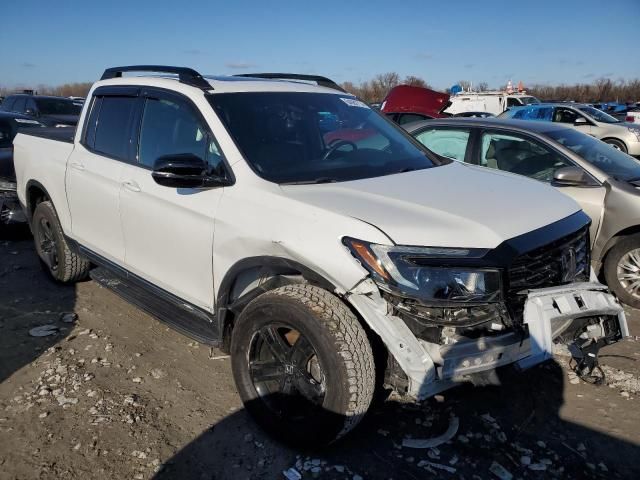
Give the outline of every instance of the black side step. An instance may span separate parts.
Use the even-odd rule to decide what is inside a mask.
[[[103,286],[111,290],[129,302],[181,333],[203,344],[219,347],[221,343],[217,321],[213,315],[183,301],[165,291],[153,286],[143,286],[142,282],[130,277],[126,278],[115,274],[104,268],[100,267],[91,270],[90,277]]]

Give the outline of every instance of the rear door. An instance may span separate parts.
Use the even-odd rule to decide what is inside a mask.
[[[477,157],[479,165],[518,174],[547,183],[551,184],[556,170],[565,167],[573,166],[582,168],[567,157],[549,145],[534,138],[514,132],[505,132],[498,130],[483,130],[479,136]],[[595,238],[602,214],[606,190],[601,184],[597,186],[583,186],[579,187],[563,186],[555,187],[561,192],[573,198],[590,217],[592,221],[590,232],[592,241]]]
[[[131,87],[102,87],[97,89],[92,99],[80,142],[76,146],[68,162],[66,181],[68,201],[71,214],[72,232],[74,239],[101,256],[120,264],[124,262],[124,247],[119,210],[119,201],[121,178],[124,165],[133,160],[135,154],[132,139],[138,113],[138,97],[139,89]]]
[[[141,94],[142,110],[136,163],[125,165],[121,184],[121,218],[126,248],[125,263],[127,269],[157,286],[208,311],[213,311],[213,270],[212,265],[214,216],[224,188],[195,189],[166,187],[156,183],[151,175],[155,161],[165,155],[191,153],[208,162],[210,174],[224,175],[226,170],[221,152],[211,132],[196,106],[184,96],[159,89],[144,89]]]

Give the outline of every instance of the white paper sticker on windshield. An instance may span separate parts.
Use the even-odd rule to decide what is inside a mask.
[[[346,104],[353,107],[368,108],[370,108],[365,103],[359,100],[352,98],[346,98],[340,97],[341,100]]]

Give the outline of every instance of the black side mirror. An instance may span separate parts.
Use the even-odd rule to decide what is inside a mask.
[[[200,188],[230,185],[229,181],[224,178],[207,175],[207,164],[202,159],[191,153],[185,154],[172,154],[159,157],[155,162],[152,177],[159,185],[176,188]]]
[[[592,178],[582,169],[576,166],[569,166],[558,169],[554,172],[552,185],[557,186],[590,186],[594,185]]]
[[[588,125],[588,122],[586,118],[582,117],[577,117],[574,122],[574,125],[577,126],[581,126]]]

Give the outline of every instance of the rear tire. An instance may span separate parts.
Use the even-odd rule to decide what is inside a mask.
[[[627,153],[628,151],[626,145],[621,141],[617,139],[612,138],[609,138],[602,140],[606,143],[610,145],[616,149],[622,151],[623,153]]]
[[[332,443],[352,430],[363,418],[372,400],[375,384],[375,371],[373,354],[365,332],[355,316],[340,299],[323,289],[309,285],[290,285],[267,292],[252,301],[243,311],[234,327],[231,345],[231,359],[234,377],[241,398],[247,410],[261,427],[283,442],[297,446],[318,446]]]
[[[40,259],[43,269],[55,280],[61,283],[73,283],[87,278],[91,264],[82,256],[73,252],[66,241],[61,226],[54,208],[50,201],[45,201],[38,204],[34,212],[32,220],[32,228],[36,251]]]
[[[618,242],[607,254],[604,263],[604,275],[608,286],[617,296],[624,303],[635,308],[640,308],[640,234],[636,234],[625,238]]]

